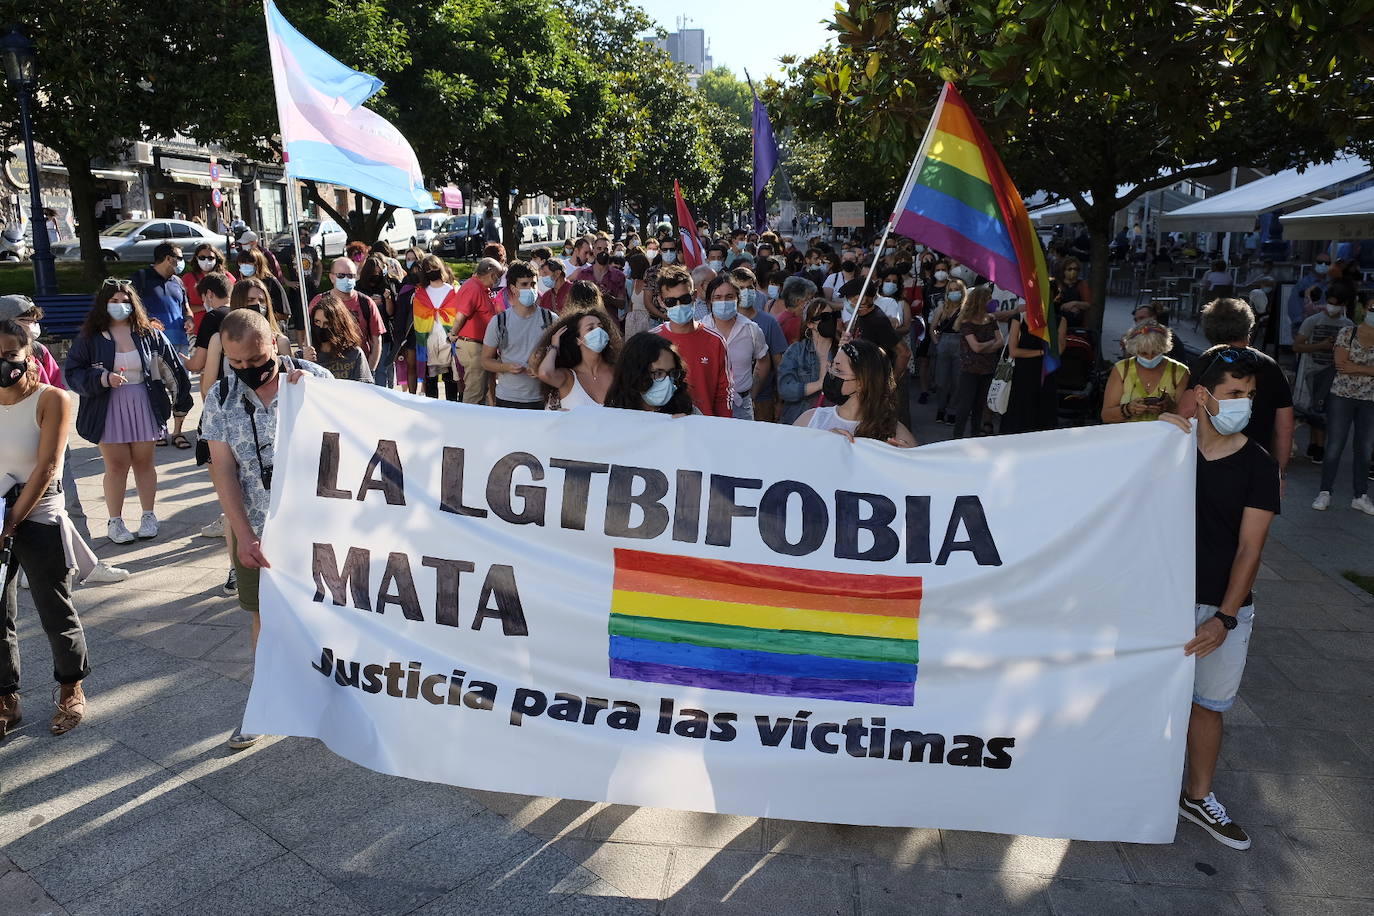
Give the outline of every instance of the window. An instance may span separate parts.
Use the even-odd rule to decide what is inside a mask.
[[[166,239],[171,238],[170,224],[163,222],[148,223],[141,232],[144,239]]]
[[[187,224],[177,223],[171,225],[173,232],[173,236],[177,238],[200,238],[201,234],[197,232],[193,226]]]

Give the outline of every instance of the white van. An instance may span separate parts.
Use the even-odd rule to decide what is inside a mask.
[[[399,208],[393,211],[391,218],[380,234],[380,238],[388,241],[398,253],[413,246],[417,243],[418,230],[416,224],[414,211]]]
[[[438,210],[414,214],[416,244],[422,249],[428,251],[441,226],[450,218],[451,214],[445,210]]]

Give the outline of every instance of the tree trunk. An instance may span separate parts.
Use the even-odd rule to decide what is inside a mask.
[[[1100,213],[1095,209],[1084,222],[1090,237],[1090,254],[1092,267],[1089,282],[1091,302],[1091,310],[1085,323],[1099,342],[1099,356],[1105,308],[1107,301],[1110,266],[1109,259],[1109,250],[1114,213],[1106,207]]]
[[[503,192],[501,196],[501,232],[508,259],[515,259],[519,257],[519,252],[522,239],[522,234],[516,210],[523,198]]]
[[[68,181],[72,199],[73,216],[75,220],[85,279],[92,285],[97,285],[107,276],[94,211],[96,193],[89,155],[82,151],[59,150],[59,156],[68,173]],[[33,232],[46,232],[46,226],[41,222],[33,226]],[[39,176],[30,176],[31,181],[37,181]]]

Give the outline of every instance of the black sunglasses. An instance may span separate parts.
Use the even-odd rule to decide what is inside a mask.
[[[686,294],[676,297],[669,297],[665,296],[661,297],[662,301],[665,306],[680,305],[689,305],[693,304],[695,300],[693,294]]]
[[[1199,380],[1206,377],[1218,361],[1248,367],[1255,365],[1257,361],[1255,354],[1248,350],[1228,347],[1217,353],[1202,372],[1197,376]]]

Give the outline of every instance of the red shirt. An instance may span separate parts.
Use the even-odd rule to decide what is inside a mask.
[[[570,282],[565,281],[561,286],[546,291],[540,295],[537,305],[558,315],[565,308],[569,299],[572,286]]]
[[[577,270],[567,278],[569,282],[584,280],[598,286],[604,299],[608,300],[612,299],[623,301],[626,296],[626,279],[624,273],[616,267],[607,266],[600,280],[596,279],[594,265],[590,264]]]
[[[784,334],[789,345],[798,341],[801,334],[801,319],[799,314],[790,309],[784,309],[774,316],[777,320]]]
[[[481,342],[485,335],[487,326],[497,312],[489,290],[474,276],[463,282],[458,289],[457,298],[457,314],[466,318],[459,332],[460,339]]]
[[[653,329],[677,347],[687,371],[687,384],[694,404],[705,416],[732,417],[731,394],[734,387],[731,377],[729,360],[725,342],[719,334],[697,323],[693,331],[683,334],[674,333],[667,322]]]

